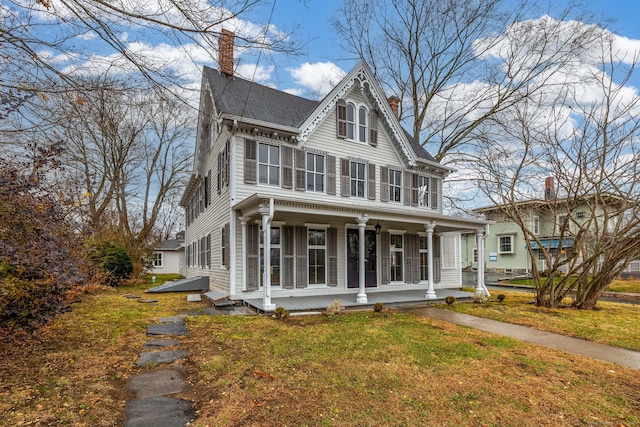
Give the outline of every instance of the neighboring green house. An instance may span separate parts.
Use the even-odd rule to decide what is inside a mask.
[[[607,218],[609,228],[613,230],[614,224],[622,218],[610,212],[618,211],[620,200],[614,196],[585,198],[577,202],[573,199],[556,198],[553,178],[547,178],[545,185],[545,198],[528,200],[516,203],[514,207],[505,205],[501,206],[496,205],[474,209],[475,213],[481,214],[492,223],[485,241],[485,271],[501,273],[529,273],[535,263],[539,272],[548,269],[545,252],[548,252],[552,259],[570,256],[575,252],[584,253],[588,248],[576,248],[574,237],[580,229],[588,230],[602,226],[603,218]],[[473,235],[461,238],[462,248],[462,268],[477,269],[476,243]],[[530,231],[533,236],[526,237],[520,226],[507,215],[508,209],[518,209],[526,229]],[[528,251],[529,244],[533,250],[533,257]]]

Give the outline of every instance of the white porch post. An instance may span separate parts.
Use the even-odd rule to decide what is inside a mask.
[[[428,257],[427,255],[428,263],[428,289],[425,298],[428,299],[436,299],[436,294],[434,289],[433,268],[433,233],[436,225],[434,221],[433,221],[428,224],[425,224],[425,227],[427,235],[427,249]]]
[[[246,216],[242,216],[239,218],[241,225],[241,229],[242,263],[242,291],[247,291],[247,268],[246,264],[247,256],[247,224],[250,218],[251,217]]]
[[[475,292],[476,296],[490,296],[490,295],[485,285],[484,278],[484,264],[485,260],[484,251],[484,228],[480,228],[476,230],[477,248],[477,284]]]
[[[359,234],[359,256],[358,260],[359,272],[359,291],[357,295],[356,302],[360,304],[366,304],[368,301],[367,296],[365,290],[365,230],[366,224],[369,218],[365,213],[359,218],[355,218],[358,224]]]
[[[277,307],[271,301],[271,273],[270,246],[271,224],[271,220],[273,217],[273,199],[271,198],[270,203],[260,203],[259,210],[262,216],[263,240],[264,265],[263,284],[263,310],[268,311],[273,311]]]

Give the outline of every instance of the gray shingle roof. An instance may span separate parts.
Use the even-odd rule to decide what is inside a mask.
[[[403,128],[403,132],[404,132],[406,137],[410,143],[412,148],[416,154],[419,158],[438,163],[432,155],[428,152],[426,150],[423,146],[412,137],[407,130]]]
[[[208,80],[216,105],[217,110],[225,113],[291,127],[299,127],[319,104],[319,102],[303,98],[246,80],[236,76],[229,76],[221,73],[215,69],[204,66],[204,74]]]
[[[184,240],[180,240],[175,239],[171,240],[167,240],[163,241],[156,245],[154,249],[157,250],[176,250],[180,249],[181,245],[184,244]]]

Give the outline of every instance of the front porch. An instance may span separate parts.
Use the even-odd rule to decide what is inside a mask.
[[[336,299],[340,299],[346,309],[355,308],[370,309],[375,303],[379,302],[385,305],[400,304],[443,303],[447,296],[453,296],[458,300],[467,300],[473,298],[474,294],[470,292],[466,292],[450,289],[440,289],[436,290],[436,299],[425,299],[425,287],[416,287],[416,289],[391,291],[379,289],[367,289],[368,302],[364,304],[356,302],[356,293],[349,294],[331,295],[297,296],[282,297],[272,296],[271,303],[276,307],[282,307],[290,312],[313,311],[322,311]],[[254,298],[250,299],[242,299],[243,303],[261,312],[265,312],[262,298]],[[265,310],[270,313],[275,310]]]

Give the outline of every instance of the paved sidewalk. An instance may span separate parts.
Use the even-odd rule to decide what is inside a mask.
[[[520,340],[558,349],[564,351],[583,355],[613,363],[630,368],[640,370],[640,352],[625,349],[543,331],[531,328],[469,315],[431,307],[407,309],[413,313],[448,322],[514,338]]]

